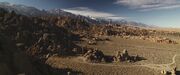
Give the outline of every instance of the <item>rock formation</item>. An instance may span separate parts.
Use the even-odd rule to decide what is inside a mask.
[[[93,49],[91,49],[87,51],[83,56],[85,60],[85,61],[95,63],[105,61],[104,55],[103,52],[100,51],[96,49],[91,50]]]
[[[122,61],[134,62],[139,60],[139,56],[138,55],[134,56],[131,56],[129,55],[127,50],[125,48],[122,53],[119,51],[117,53],[114,57],[113,60],[115,62],[124,62]]]

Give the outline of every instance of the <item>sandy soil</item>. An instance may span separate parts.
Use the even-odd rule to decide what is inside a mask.
[[[143,40],[131,39],[125,39],[118,37],[108,37],[112,40],[110,41],[102,41],[97,43],[99,44],[95,45],[87,45],[87,43],[86,42],[82,42],[78,45],[85,46],[87,46],[95,48],[97,48],[102,51],[107,55],[115,55],[116,53],[116,51],[122,51],[123,49],[127,49],[130,55],[134,55],[137,54],[140,56],[145,58],[146,60],[139,61],[134,63],[126,63],[128,62],[122,63],[101,63],[97,64],[90,63],[86,63],[79,59],[79,57],[68,57],[70,58],[52,57],[47,60],[47,62],[50,66],[51,65],[56,68],[70,68],[74,70],[79,72],[83,72],[83,75],[160,75],[160,70],[163,68],[156,68],[160,66],[158,65],[163,65],[171,63],[174,55],[180,53],[180,44],[174,44],[176,45],[168,44],[163,44],[151,42]],[[178,56],[174,59],[176,59],[176,63],[180,68],[180,63],[179,56]],[[176,69],[180,70],[179,68]]]
[[[127,65],[121,65],[105,64],[101,63],[97,64],[90,63],[78,62],[76,58],[64,58],[56,57],[52,57],[47,60],[47,62],[48,64],[53,66],[55,68],[70,68],[74,70],[75,71],[82,72],[84,72],[79,74],[88,75],[145,75],[143,74],[150,75],[160,75],[160,73],[159,73],[154,70],[147,67],[144,67],[136,65],[128,64],[130,65],[125,64]]]

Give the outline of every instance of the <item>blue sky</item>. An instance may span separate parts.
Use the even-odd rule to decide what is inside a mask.
[[[0,0],[0,2],[7,2],[15,4],[21,4],[35,7],[41,9],[50,9],[59,8],[72,13],[79,14],[87,16],[100,17],[105,17],[115,19],[124,19],[132,21],[141,22],[147,24],[160,26],[165,27],[180,27],[180,0]]]

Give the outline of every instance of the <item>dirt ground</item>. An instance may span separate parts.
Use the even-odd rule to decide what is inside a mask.
[[[79,59],[75,58],[62,58],[56,57],[52,57],[48,59],[47,62],[48,63],[54,67],[57,68],[70,68],[74,70],[75,71],[79,72],[83,72],[84,73],[79,73],[76,75],[82,75],[80,74],[85,75],[145,75],[143,74],[150,75],[160,75],[160,73],[156,72],[155,71],[155,70],[145,67],[129,64],[123,65],[108,64],[98,63],[100,64],[86,63],[77,61]]]
[[[110,36],[112,37],[107,37],[111,40],[109,41],[103,41],[97,42],[97,45],[89,45],[85,42],[80,42],[79,45],[84,46],[92,47],[93,48],[97,48],[102,51],[103,51],[105,55],[115,55],[117,51],[122,51],[123,49],[127,49],[130,55],[134,55],[138,54],[141,57],[145,58],[145,60],[143,60],[133,63],[129,63],[125,62],[121,63],[100,63],[96,64],[90,63],[86,63],[81,60],[80,57],[73,57],[63,58],[55,56],[56,57],[51,57],[45,62],[50,65],[51,65],[56,68],[70,68],[74,70],[75,71],[82,72],[84,72],[79,74],[82,75],[80,74],[87,75],[161,75],[160,72],[160,70],[158,70],[155,68],[144,66],[146,65],[153,64],[151,65],[167,64],[172,62],[172,59],[175,54],[177,54],[177,56],[180,52],[180,44],[166,44],[151,42],[146,40],[130,39],[123,39],[125,38]],[[174,59],[176,59],[177,69],[179,74],[180,68],[180,59],[179,61],[180,56],[178,56]],[[100,37],[103,38],[104,36]]]

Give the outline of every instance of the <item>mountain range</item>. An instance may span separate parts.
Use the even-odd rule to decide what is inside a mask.
[[[77,19],[75,18],[77,18],[85,20],[87,23],[94,24],[116,24],[129,25],[141,27],[154,27],[152,26],[141,23],[133,22],[134,21],[129,21],[122,19],[118,20],[114,20],[102,18],[97,18],[86,16],[71,14],[73,13],[67,12],[62,10],[57,8],[58,9],[42,10],[38,9],[34,7],[23,5],[17,4],[13,4],[6,2],[0,2],[0,8],[3,8],[10,12],[13,11],[14,11],[18,14],[24,15],[27,16],[48,16],[46,15],[53,16],[67,16],[69,17]]]

